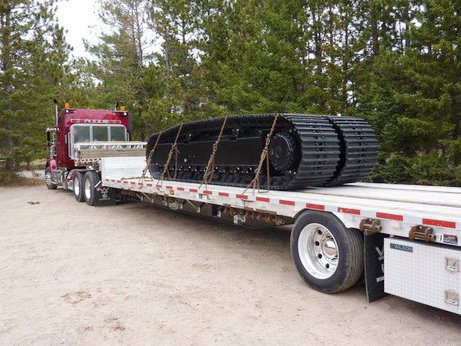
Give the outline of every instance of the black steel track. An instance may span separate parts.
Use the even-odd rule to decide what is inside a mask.
[[[332,117],[296,114],[280,114],[273,134],[279,133],[289,138],[289,167],[278,171],[272,164],[270,168],[271,190],[286,190],[301,189],[306,187],[338,185],[362,179],[370,173],[376,164],[377,148],[377,141],[370,126],[364,120],[348,117]],[[264,145],[264,140],[272,125],[275,114],[229,116],[217,153],[213,180],[210,184],[246,187],[254,177],[260,154]],[[176,172],[176,180],[201,184],[211,150],[223,123],[223,118],[214,118],[184,124],[178,139],[178,158],[175,170],[175,159],[171,161],[167,171],[172,178]],[[163,171],[167,156],[179,130],[179,125],[162,132],[149,169],[153,177],[158,179]],[[149,137],[146,154],[147,158],[157,139],[159,133],[155,133]],[[260,188],[267,188],[266,168],[262,170]],[[164,178],[168,180],[168,173]]]
[[[338,133],[341,144],[341,153],[340,164],[336,173],[332,179],[325,185],[330,186],[336,186],[359,181],[369,176],[373,170],[377,163],[378,146],[378,142],[373,130],[367,122],[360,118],[346,117],[328,117],[328,119]]]

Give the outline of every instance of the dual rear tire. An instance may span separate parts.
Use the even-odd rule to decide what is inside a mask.
[[[100,180],[99,174],[94,171],[87,171],[86,173],[80,172],[75,172],[74,183],[74,189],[73,189],[75,197],[78,202],[82,202],[86,201],[87,205],[94,206],[95,204],[95,198],[97,192],[95,187]]]

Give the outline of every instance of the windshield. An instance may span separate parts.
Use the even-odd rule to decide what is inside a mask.
[[[126,128],[122,125],[103,125],[101,124],[95,125],[72,125],[69,135],[68,155],[72,158],[75,158],[75,149],[74,144],[80,143],[91,142],[101,142],[114,141],[127,142],[127,135]],[[79,144],[79,149],[89,149],[91,145]]]
[[[126,141],[126,128],[123,126],[117,125],[119,126],[110,125],[112,126],[102,125],[73,125],[71,130],[73,135],[73,143],[89,142],[98,141]]]
[[[83,142],[89,142],[90,140],[90,127],[88,126],[74,126],[73,129],[74,139],[74,143]]]
[[[93,126],[93,141],[108,141],[108,127],[106,126]]]
[[[110,127],[111,137],[110,141],[126,141],[126,134],[125,127],[118,127],[112,126]]]

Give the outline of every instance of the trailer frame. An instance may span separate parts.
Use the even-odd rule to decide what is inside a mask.
[[[131,198],[176,210],[199,214],[206,214],[215,218],[226,218],[236,224],[251,224],[252,222],[276,225],[289,225],[294,223],[307,213],[318,212],[330,215],[339,220],[347,229],[363,233],[363,255],[364,277],[369,303],[377,300],[390,293],[402,296],[401,290],[395,290],[395,273],[384,270],[385,257],[394,263],[396,258],[401,255],[402,248],[396,245],[401,239],[416,245],[418,249],[427,249],[429,255],[436,252],[430,250],[436,247],[442,249],[449,248],[451,257],[443,263],[433,263],[433,268],[419,268],[423,272],[431,273],[443,271],[443,275],[449,275],[449,283],[442,296],[435,299],[431,295],[424,299],[424,294],[403,295],[407,298],[460,314],[458,293],[461,288],[461,272],[451,270],[447,263],[460,263],[461,255],[461,188],[360,183],[349,184],[331,188],[313,188],[300,191],[268,191],[210,184],[201,184],[141,177],[147,161],[144,156],[136,157],[104,157],[91,159],[90,162],[99,162],[97,167],[89,166],[87,171],[100,173],[101,179],[94,187],[98,193],[92,205],[111,205],[121,198]],[[395,244],[384,253],[385,239],[395,239]],[[386,276],[394,284],[386,291]],[[432,287],[419,287],[429,292]],[[459,257],[453,258],[453,253],[459,253]],[[68,183],[69,189],[74,184]]]

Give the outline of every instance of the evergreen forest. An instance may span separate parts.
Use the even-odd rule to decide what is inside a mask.
[[[1,178],[4,182],[22,166],[47,155],[45,129],[54,125],[54,98],[62,105],[68,100],[74,108],[113,108],[116,102],[124,102],[132,117],[135,140],[146,140],[150,134],[185,121],[235,114],[291,112],[311,114],[349,115],[366,119],[378,134],[380,145],[379,163],[369,181],[378,182],[461,186],[461,1],[457,0],[97,0],[99,17],[104,29],[96,33],[97,43],[86,42],[86,49],[93,59],[74,57],[64,28],[58,23],[56,0],[0,0],[0,144]]]

